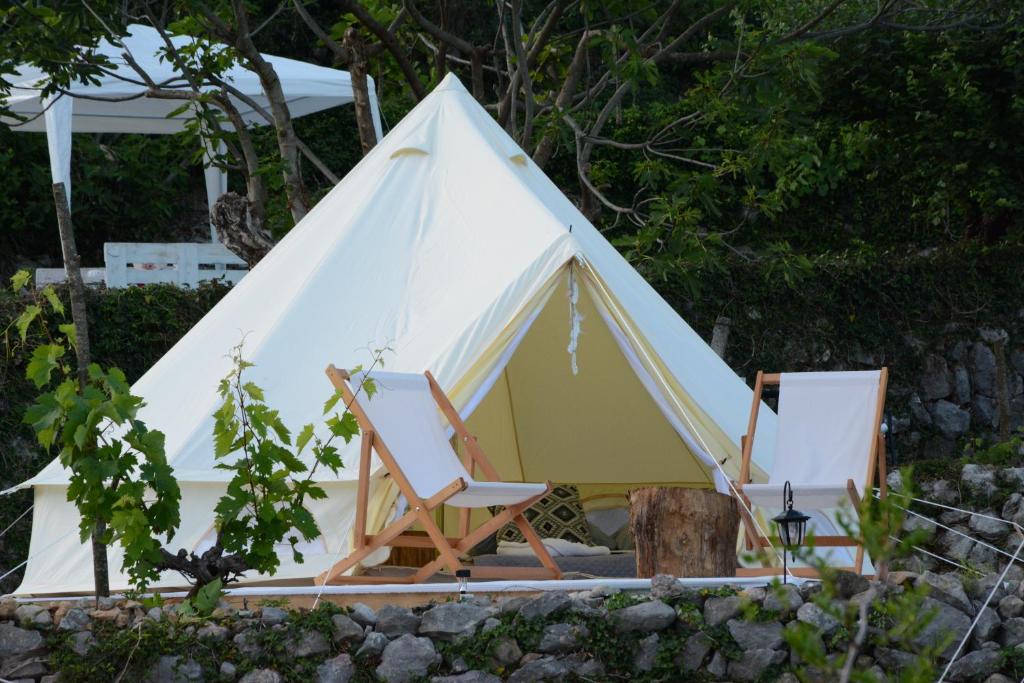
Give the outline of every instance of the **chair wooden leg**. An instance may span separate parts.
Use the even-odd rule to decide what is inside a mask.
[[[561,573],[559,568],[550,555],[539,536],[522,513],[518,513],[513,517],[513,521],[519,529],[540,561],[543,566],[554,573],[557,579],[561,577]]]
[[[386,546],[389,541],[400,535],[416,521],[416,515],[414,511],[409,511],[374,537],[373,541],[355,550],[349,555],[321,574],[315,579],[315,583],[319,585],[328,583],[357,564],[379,548]]]
[[[858,519],[858,527],[860,523],[861,507],[862,501],[860,496],[852,479],[847,481],[847,492],[853,506]],[[858,545],[855,557],[854,568],[855,573],[859,575],[863,575],[863,566],[865,553],[862,545]]]

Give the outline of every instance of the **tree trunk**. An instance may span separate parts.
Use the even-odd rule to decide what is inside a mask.
[[[64,183],[55,183],[53,189],[65,270],[70,291],[72,319],[75,330],[75,348],[78,380],[81,392],[88,386],[88,367],[91,362],[86,304],[85,299],[85,289],[80,270],[80,260],[75,241],[69,204]],[[91,541],[94,567],[94,585],[97,598],[109,596],[109,578],[106,545],[102,540],[106,529],[105,523],[98,518],[94,523]]]
[[[251,208],[247,199],[233,192],[227,192],[216,201],[211,212],[211,221],[216,231],[218,241],[240,258],[252,269],[270,250],[275,245],[272,237],[251,221]]]
[[[342,46],[349,52],[350,59],[348,64],[353,90],[357,127],[364,157],[377,143],[376,132],[373,122],[367,75],[367,65],[365,45],[354,27],[350,27],[345,33]]]
[[[88,366],[90,362],[90,350],[84,286],[80,270],[80,259],[75,242],[69,204],[64,183],[55,183],[53,189],[64,265],[70,292],[72,319],[75,328],[76,338],[75,351],[80,389],[84,390],[88,382]]]
[[[736,551],[739,523],[739,515],[734,498],[710,490],[682,488],[648,487],[630,491],[630,523],[636,546],[637,577],[648,578],[658,574],[668,574],[680,577],[730,577],[735,575],[737,563]]]

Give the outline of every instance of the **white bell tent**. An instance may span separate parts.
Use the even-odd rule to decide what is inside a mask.
[[[388,345],[387,371],[432,372],[506,480],[574,482],[589,495],[652,484],[724,489],[725,477],[738,477],[740,435],[744,433],[752,392],[586,219],[451,74],[362,160],[240,283],[133,386],[147,402],[141,418],[166,434],[166,451],[182,487],[182,523],[172,547],[191,549],[209,544],[215,505],[228,474],[214,467],[212,415],[218,404],[217,380],[229,371],[227,351],[245,336],[243,355],[256,365],[248,371],[292,429],[321,420],[323,402],[331,393],[325,366],[352,367],[370,360],[369,348]],[[56,461],[22,487],[35,487],[35,505],[30,557],[20,594],[89,591],[92,586],[90,550],[77,539],[77,511],[67,500],[67,474]],[[338,476],[319,471],[328,499],[308,503],[323,533],[301,565],[286,557],[274,580],[307,583],[348,551],[354,517],[359,440],[342,452],[347,466]],[[376,477],[371,488],[369,531],[381,528],[397,497],[388,478]],[[774,413],[765,408],[758,443],[773,444]],[[126,587],[117,549],[111,548],[112,588]],[[757,453],[756,479],[771,465],[771,453]],[[160,585],[181,586],[182,578],[167,573]]]
[[[14,84],[6,103],[13,112],[27,118],[24,122],[11,118],[0,119],[14,131],[46,132],[53,182],[64,182],[70,197],[71,141],[73,133],[120,133],[171,134],[183,131],[193,114],[188,110],[169,116],[181,107],[183,101],[146,96],[147,87],[139,75],[123,56],[126,50],[152,80],[167,89],[190,90],[188,82],[162,54],[164,43],[160,33],[150,26],[131,24],[121,46],[101,41],[95,52],[107,57],[114,67],[89,83],[74,82],[68,89],[70,95],[42,96],[41,92],[49,77],[38,68],[28,64],[17,67],[17,73],[7,77]],[[280,80],[291,114],[294,118],[354,102],[350,73],[273,55],[263,55],[273,66]],[[224,80],[266,111],[271,108],[256,73],[236,63],[222,76]],[[209,208],[227,188],[226,173],[209,165],[205,172]],[[247,125],[260,126],[268,124],[266,119],[249,104],[231,95]],[[372,79],[368,79],[373,120],[378,140],[382,137],[379,111]],[[186,46],[192,39],[187,36],[172,36],[171,41],[177,47]]]

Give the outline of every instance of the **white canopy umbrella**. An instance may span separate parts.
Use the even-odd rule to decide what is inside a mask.
[[[148,88],[122,55],[127,51],[139,66],[161,87],[188,91],[191,87],[174,66],[161,56],[164,41],[153,27],[133,23],[119,46],[103,40],[95,50],[108,58],[113,67],[110,73],[101,74],[95,83],[73,83],[67,91],[71,94],[44,98],[41,93],[49,77],[38,68],[28,64],[19,67],[11,80],[14,86],[7,100],[8,108],[29,120],[0,119],[15,131],[46,132],[53,182],[63,182],[70,198],[71,133],[124,133],[171,134],[183,131],[194,114],[188,110],[169,116],[183,104],[181,100],[156,98],[143,95]],[[350,73],[343,71],[271,55],[263,55],[273,66],[280,80],[292,118],[354,102]],[[223,80],[268,112],[269,103],[256,74],[237,63],[223,75]],[[226,189],[226,173],[214,167],[207,167],[206,182],[209,207]],[[232,96],[232,100],[248,125],[267,125],[266,119],[248,103]],[[379,111],[372,79],[368,77],[371,112],[378,141],[382,136]],[[186,46],[195,39],[187,36],[175,36],[170,39],[177,48]]]

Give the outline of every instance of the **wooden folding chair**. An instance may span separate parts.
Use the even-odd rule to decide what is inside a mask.
[[[319,583],[421,583],[444,567],[453,572],[465,567],[457,557],[509,522],[515,523],[541,562],[541,567],[471,567],[473,578],[545,579],[561,577],[560,571],[523,512],[550,492],[551,484],[503,482],[432,375],[375,372],[368,375],[377,385],[377,393],[367,402],[354,395],[350,380],[358,387],[364,376],[350,374],[331,365],[325,371],[360,424],[362,435],[353,552],[315,579]],[[409,510],[377,534],[367,534],[367,511],[371,457],[374,450],[409,504]],[[436,548],[440,556],[408,577],[343,576],[374,551],[384,546]],[[459,536],[445,538],[432,514],[444,504],[460,508]],[[471,508],[504,505],[504,510],[470,533]],[[460,462],[447,437],[438,408],[466,446],[464,460]],[[405,533],[418,521],[427,536]],[[478,467],[487,481],[473,478]]]
[[[767,374],[758,371],[747,433],[741,440],[742,451],[741,472],[737,490],[742,500],[739,506],[748,550],[778,545],[778,539],[771,541],[760,533],[750,513],[755,508],[781,509],[783,502],[783,490],[786,480],[792,485],[794,508],[803,512],[832,509],[848,500],[858,515],[863,496],[870,494],[877,474],[881,497],[887,494],[885,443],[881,428],[887,383],[887,367],[877,371]],[[759,409],[765,386],[779,386],[779,404],[774,461],[767,485],[750,483],[750,466]],[[815,535],[815,547],[857,547],[853,566],[839,568],[863,574],[864,549],[847,535]],[[737,576],[781,575],[781,567],[738,568]],[[790,567],[790,574],[814,577],[816,571],[806,567]]]

